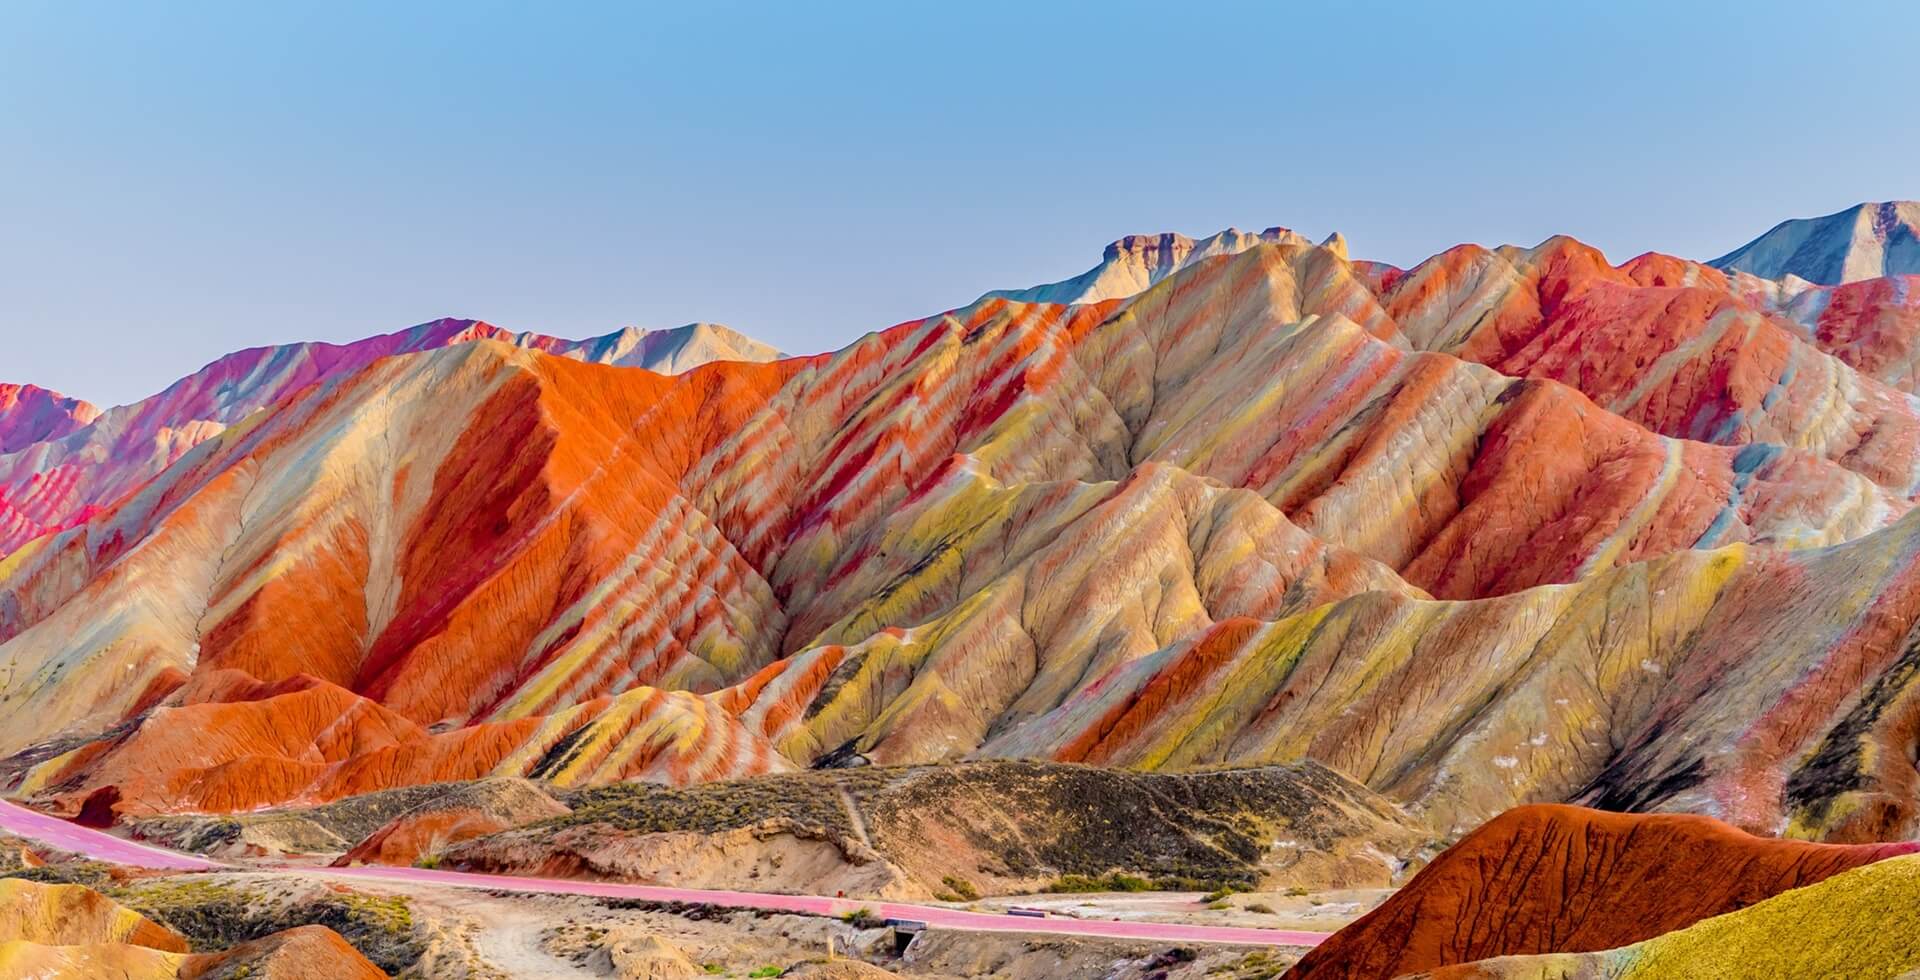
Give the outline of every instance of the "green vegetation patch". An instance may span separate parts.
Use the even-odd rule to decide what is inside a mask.
[[[40,867],[27,867],[16,861],[12,867],[0,872],[0,878],[15,878],[49,884],[77,884],[100,890],[110,885],[113,880],[111,875],[112,865],[90,860],[78,860],[51,864]]]
[[[886,923],[885,918],[871,909],[863,907],[843,914],[840,918],[845,922],[857,929],[861,930],[883,928]]]
[[[1091,876],[1075,874],[1064,875],[1048,885],[1045,890],[1054,893],[1130,892],[1142,892],[1154,889],[1154,882],[1143,877],[1117,872],[1113,872],[1102,876]]]
[[[561,798],[573,811],[533,826],[557,828],[601,823],[632,833],[687,831],[714,833],[758,825],[773,818],[786,818],[797,825],[815,827],[839,840],[855,835],[835,773],[785,773],[735,781],[713,783],[677,789],[641,782],[621,783],[573,792]]]

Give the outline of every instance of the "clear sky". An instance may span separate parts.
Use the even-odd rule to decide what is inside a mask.
[[[0,6],[0,380],[31,381],[107,404],[136,399],[232,348],[303,339],[345,340],[451,314],[568,336],[715,319],[793,352],[832,349],[871,329],[967,302],[985,290],[1063,278],[1093,265],[1104,243],[1124,233],[1288,226],[1314,236],[1344,231],[1356,255],[1407,264],[1459,241],[1527,243],[1568,232],[1622,259],[1649,248],[1710,259],[1789,217],[1828,213],[1860,201],[1920,197],[1920,138],[1911,64],[1920,4],[1900,2],[1314,3],[558,3],[86,3],[9,0]]]

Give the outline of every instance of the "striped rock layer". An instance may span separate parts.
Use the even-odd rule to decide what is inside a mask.
[[[104,944],[123,944],[185,954],[190,946],[181,935],[83,885],[45,883],[17,878],[0,879],[0,939],[56,946]]]
[[[1287,975],[1302,980],[1395,977],[1491,958],[1609,950],[1673,932],[1870,863],[1914,852],[1916,844],[1834,845],[1753,837],[1705,816],[1608,813],[1567,806],[1518,807],[1486,823],[1440,855],[1387,901],[1305,955]]]
[[[1436,980],[1676,980],[1680,978],[1865,977],[1910,977],[1920,970],[1920,945],[1913,938],[1920,925],[1920,856],[1902,856],[1874,863],[1650,939],[1606,951],[1504,956],[1412,974]]]
[[[0,383],[0,453],[9,453],[36,442],[65,435],[89,424],[99,415],[99,410],[89,403],[31,385]]]
[[[156,475],[202,441],[322,379],[357,372],[381,357],[435,349],[479,339],[491,339],[595,363],[631,365],[672,373],[715,360],[771,360],[780,352],[714,324],[695,324],[661,332],[632,328],[578,342],[532,333],[514,333],[480,321],[443,319],[345,345],[303,343],[250,349],[227,355],[146,400],[106,410],[27,386],[0,385],[0,557],[38,536],[80,523]]]
[[[572,784],[636,778],[685,783],[813,765],[1021,756],[1155,768],[1315,759],[1352,774],[1450,832],[1532,800],[1704,809],[1747,827],[1857,840],[1905,831],[1920,811],[1908,749],[1920,721],[1909,634],[1920,613],[1920,518],[1907,518],[1920,474],[1920,401],[1754,291],[1707,267],[1651,255],[1614,267],[1579,242],[1557,238],[1532,249],[1456,248],[1408,271],[1351,262],[1340,249],[1264,241],[1188,263],[1134,297],[1066,306],[995,299],[870,335],[834,354],[761,364],[715,363],[669,377],[481,339],[329,373],[282,402],[208,436],[109,508],[0,559],[0,744],[21,792],[117,812],[236,809],[447,779],[527,775]]]
[[[15,878],[0,880],[0,976],[42,978],[118,978],[124,980],[193,980],[204,977],[249,977],[258,980],[368,980],[387,976],[332,930],[319,924],[286,930],[215,953],[191,954],[185,937],[87,887],[74,884],[52,884]]]

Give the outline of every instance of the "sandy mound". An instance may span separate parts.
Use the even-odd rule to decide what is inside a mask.
[[[604,974],[624,980],[681,980],[701,975],[702,971],[676,946],[650,934],[631,933],[613,935],[590,960],[588,966]]]
[[[835,961],[804,964],[789,970],[781,975],[783,979],[792,978],[796,980],[887,980],[900,977],[897,973],[863,962],[851,960],[835,960]]]

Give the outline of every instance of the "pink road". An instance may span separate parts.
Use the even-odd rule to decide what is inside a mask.
[[[0,829],[18,836],[35,839],[54,848],[111,863],[148,868],[189,871],[216,870],[226,866],[205,859],[138,843],[37,812],[0,799]]]
[[[617,883],[470,873],[432,869],[366,866],[350,868],[237,867],[126,840],[0,800],[0,830],[100,860],[141,867],[189,871],[224,870],[269,871],[362,880],[401,886],[419,884],[539,894],[554,894],[700,904],[832,916],[866,908],[884,917],[922,922],[932,927],[972,930],[1055,934],[1152,941],[1307,947],[1320,944],[1330,934],[1287,930],[1095,919],[1015,917],[935,906],[814,896],[678,888]]]

